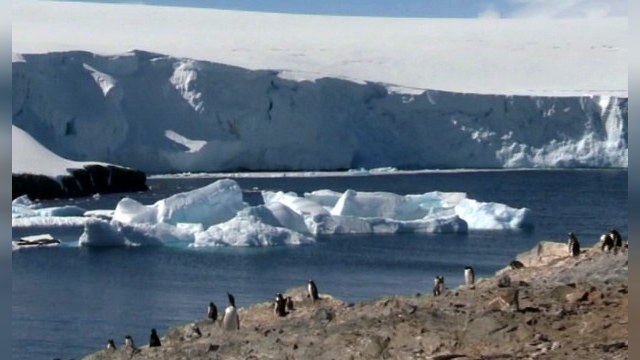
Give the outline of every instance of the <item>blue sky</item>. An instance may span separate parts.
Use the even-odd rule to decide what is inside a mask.
[[[546,17],[550,18],[583,17],[627,16],[627,0],[621,0],[312,0],[126,0],[84,0],[94,2],[139,3],[154,5],[161,5],[216,8],[255,11],[314,14],[406,17]]]

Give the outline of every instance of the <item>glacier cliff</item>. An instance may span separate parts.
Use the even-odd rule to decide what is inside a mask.
[[[72,51],[41,54],[15,54],[13,61],[13,123],[60,156],[77,161],[103,161],[136,168],[150,173],[249,170],[324,170],[387,167],[407,169],[424,168],[499,168],[628,167],[628,98],[613,96],[575,96],[559,97],[467,94],[430,90],[409,90],[386,84],[331,78],[302,81],[288,79],[284,70],[249,70],[232,66],[141,51],[135,51],[115,56],[99,55],[87,52]]]

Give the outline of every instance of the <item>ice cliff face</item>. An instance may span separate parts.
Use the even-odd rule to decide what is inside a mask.
[[[410,168],[505,168],[568,167],[628,167],[628,99],[605,96],[571,97],[542,97],[464,94],[429,90],[420,93],[394,92],[393,87],[374,83],[360,83],[334,78],[324,78],[314,81],[296,81],[280,77],[278,71],[252,71],[232,66],[136,51],[118,56],[101,56],[85,52],[69,52],[13,57],[13,123],[28,132],[41,143],[61,156],[71,159],[111,162],[151,172],[250,170],[307,170],[386,167]]]

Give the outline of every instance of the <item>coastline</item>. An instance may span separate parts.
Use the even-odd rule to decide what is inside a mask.
[[[217,323],[203,318],[195,321],[202,335],[194,335],[191,323],[172,328],[162,335],[162,347],[148,348],[145,339],[137,339],[136,343],[142,346],[134,352],[124,349],[121,339],[116,339],[118,349],[114,351],[103,350],[90,355],[84,359],[252,359],[275,358],[306,359],[310,358],[339,359],[401,358],[405,359],[550,358],[576,359],[595,358],[628,359],[628,251],[615,254],[602,252],[598,244],[586,249],[577,257],[566,257],[566,244],[542,241],[530,251],[520,254],[517,259],[528,266],[521,269],[504,268],[491,278],[478,279],[474,289],[463,287],[446,290],[443,295],[435,297],[430,294],[387,297],[356,304],[348,304],[327,294],[320,293],[321,300],[314,303],[306,298],[304,288],[290,289],[283,294],[293,298],[295,309],[283,318],[275,317],[271,303],[262,303],[239,309],[240,331],[224,332]],[[510,278],[510,286],[498,287],[498,283],[505,274]]]

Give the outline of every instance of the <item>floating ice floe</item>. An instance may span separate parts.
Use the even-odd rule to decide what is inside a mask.
[[[195,234],[195,241],[193,246],[197,247],[210,246],[261,246],[284,245],[299,245],[315,243],[315,238],[296,231],[283,227],[281,223],[272,213],[270,209],[264,206],[257,206],[242,210],[232,219],[223,223],[209,227],[206,231]]]
[[[125,198],[118,203],[113,216],[114,220],[124,223],[166,223],[170,224],[185,223],[200,223],[206,227],[228,220],[234,217],[238,211],[246,207],[242,199],[242,190],[234,180],[223,179],[201,188],[187,192],[179,193],[167,198],[158,201],[152,205],[143,205],[133,199]]]
[[[41,234],[37,235],[27,236],[21,238],[17,241],[12,241],[12,251],[23,249],[37,248],[48,247],[56,247],[60,245],[60,240],[56,239],[50,234]]]
[[[113,212],[109,210],[87,211],[73,207],[37,209],[23,199],[13,203],[13,237],[45,232],[74,234],[78,245],[90,247],[113,246],[154,246],[173,243],[194,247],[221,246],[261,246],[310,244],[315,242],[314,235],[335,234],[451,233],[465,233],[476,230],[513,230],[533,228],[532,212],[527,208],[517,209],[499,203],[481,202],[467,198],[465,193],[430,192],[422,194],[401,195],[387,192],[358,192],[350,189],[342,193],[326,190],[319,190],[299,196],[293,193],[262,191],[264,205],[250,206],[243,202],[241,189],[235,181],[224,179],[201,188],[177,194],[150,205],[144,205],[130,198],[123,198]],[[60,216],[81,213],[85,216]]]
[[[310,232],[314,234],[424,232],[435,233],[464,233],[470,230],[509,230],[524,229],[534,227],[530,209],[515,209],[503,204],[495,203],[483,203],[467,198],[465,193],[430,192],[422,194],[402,195],[386,192],[357,192],[351,189],[341,193],[328,190],[317,190],[300,197],[290,193],[263,192],[263,199],[266,204],[280,203],[285,204],[304,217]]]

